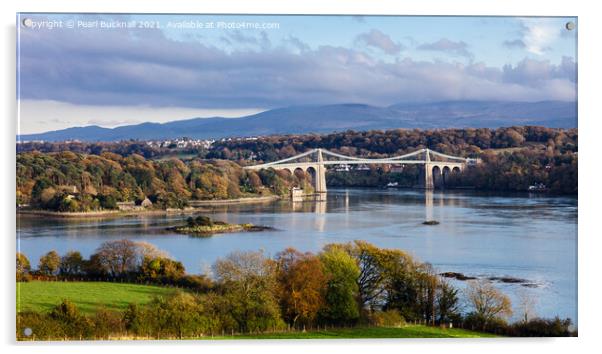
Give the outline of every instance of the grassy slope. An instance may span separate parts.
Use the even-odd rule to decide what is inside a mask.
[[[495,335],[460,329],[445,329],[420,325],[410,325],[400,328],[386,328],[380,327],[327,330],[289,333],[266,334],[254,335],[242,335],[218,337],[213,338],[214,339],[332,339],[363,338],[466,338],[495,337]],[[211,339],[211,337],[205,337],[205,339]]]
[[[165,296],[173,293],[175,289],[144,285],[100,282],[53,282],[34,281],[23,283],[17,283],[17,311],[31,310],[36,311],[47,311],[62,301],[62,299],[67,299],[75,303],[84,314],[92,314],[101,304],[113,310],[124,310],[129,303],[148,303],[156,294]]]

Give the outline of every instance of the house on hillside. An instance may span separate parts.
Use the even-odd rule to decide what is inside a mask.
[[[141,203],[140,206],[143,208],[152,208],[153,204],[147,196]]]

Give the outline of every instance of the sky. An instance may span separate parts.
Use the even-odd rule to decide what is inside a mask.
[[[17,14],[17,89],[19,108],[19,134],[37,133],[77,126],[95,125],[109,127],[146,122],[164,122],[187,118],[219,116],[233,118],[287,106],[353,103],[387,106],[400,103],[469,100],[541,101],[548,100],[576,101],[577,87],[577,19],[571,18],[349,16],[166,15]],[[576,25],[571,31],[566,28],[568,21]]]

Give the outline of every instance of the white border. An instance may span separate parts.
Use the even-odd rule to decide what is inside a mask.
[[[503,0],[426,0],[395,4],[390,0],[306,0],[302,1],[252,0],[187,1],[183,0],[154,1],[118,0],[91,1],[49,0],[6,0],[1,3],[3,45],[2,56],[2,117],[3,148],[2,199],[0,214],[3,231],[0,236],[3,242],[2,269],[6,272],[2,278],[4,315],[0,324],[0,333],[5,352],[40,353],[104,353],[108,350],[143,350],[147,353],[162,353],[174,349],[182,353],[205,351],[226,352],[237,350],[253,353],[296,353],[339,348],[347,353],[363,353],[370,351],[419,353],[444,352],[480,353],[535,352],[558,353],[593,351],[600,336],[600,272],[602,268],[600,250],[601,227],[596,223],[602,211],[598,202],[601,198],[599,184],[602,174],[596,149],[600,148],[602,113],[598,105],[601,80],[599,67],[602,63],[599,40],[601,18],[593,2],[549,0],[545,1]],[[579,112],[580,148],[579,244],[579,338],[557,339],[453,340],[361,340],[291,341],[200,342],[167,342],[83,344],[79,343],[32,345],[14,342],[15,296],[14,274],[15,226],[14,196],[15,190],[15,143],[16,121],[15,92],[15,15],[17,11],[26,12],[131,12],[178,13],[254,13],[297,14],[370,14],[447,15],[579,16]]]

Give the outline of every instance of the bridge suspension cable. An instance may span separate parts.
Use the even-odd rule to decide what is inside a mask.
[[[441,153],[431,150],[428,151],[434,155],[441,157],[450,159],[463,161],[467,161],[469,159],[465,158],[457,157]]]
[[[421,153],[426,152],[427,149],[421,149],[414,152],[403,155],[396,156],[388,158],[384,158],[380,160],[397,160],[402,159],[420,154]]]
[[[317,149],[313,149],[306,152],[287,158],[280,160],[262,164],[261,166],[266,167],[272,166],[278,164],[290,161],[307,156],[313,153],[317,152]]]

